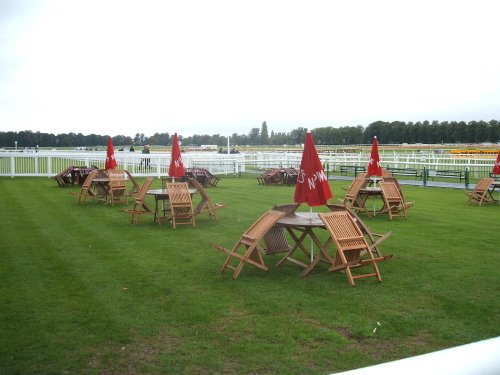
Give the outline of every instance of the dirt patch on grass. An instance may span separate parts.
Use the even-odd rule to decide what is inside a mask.
[[[120,374],[124,373],[135,374],[149,373],[147,368],[156,362],[158,357],[164,354],[173,352],[177,342],[177,339],[167,335],[163,334],[155,337],[144,339],[140,338],[122,347],[114,347],[102,348],[98,350],[93,350],[93,357],[89,359],[87,364],[88,368],[95,369],[101,374]]]

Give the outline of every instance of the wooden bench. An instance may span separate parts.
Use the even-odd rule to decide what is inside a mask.
[[[411,168],[401,168],[387,167],[386,169],[393,175],[413,176],[416,178],[422,177],[422,174],[420,170]]]
[[[341,165],[339,166],[341,174],[342,175],[346,175],[349,173],[362,173],[366,172],[366,168],[363,166],[353,166]]]
[[[498,174],[490,173],[489,175],[492,179],[493,177],[495,181],[500,181],[500,174]]]
[[[459,179],[460,183],[464,178],[465,180],[465,176],[463,171],[455,170],[429,170],[429,172],[428,176],[434,180],[434,178],[438,177],[439,178],[450,178]]]

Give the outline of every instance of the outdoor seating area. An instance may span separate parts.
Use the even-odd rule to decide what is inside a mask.
[[[387,214],[391,221],[394,217],[403,216],[406,220],[408,217],[408,209],[412,207],[414,203],[405,201],[404,194],[398,181],[391,173],[383,173],[383,177],[374,179],[370,177],[366,174],[360,174],[351,182],[350,186],[346,189],[347,191],[342,200],[342,204],[357,213],[364,212],[369,216],[373,216],[383,214]],[[377,209],[375,199],[382,200],[382,206],[379,201]],[[390,171],[387,168],[386,172]],[[373,208],[370,204],[373,203]]]
[[[147,347],[150,342],[161,351],[176,358],[180,355],[214,356],[221,365],[228,358],[206,348],[226,343],[229,350],[240,350],[238,345],[226,342],[229,335],[250,335],[258,329],[265,342],[282,330],[301,332],[300,337],[289,339],[292,351],[310,344],[312,355],[321,355],[325,349],[346,361],[342,353],[358,341],[342,335],[363,335],[364,339],[378,347],[388,340],[401,342],[401,347],[384,350],[384,358],[392,359],[415,354],[414,342],[425,331],[425,344],[417,349],[421,353],[495,336],[497,302],[494,285],[499,257],[494,241],[481,243],[481,259],[470,256],[470,249],[477,246],[477,238],[494,234],[499,205],[468,206],[463,189],[402,187],[408,199],[415,202],[406,220],[388,220],[386,214],[372,216],[347,210],[342,204],[332,204],[344,195],[345,180],[329,181],[335,196],[327,205],[311,208],[315,219],[310,222],[310,207],[294,203],[290,190],[256,186],[254,175],[248,174],[238,178],[226,178],[217,189],[209,190],[211,201],[225,203],[226,207],[218,210],[218,220],[211,220],[206,212],[196,216],[196,226],[160,226],[153,221],[154,197],[146,194],[138,203],[141,210],[139,225],[130,224],[132,204],[101,205],[87,197],[86,205],[78,205],[68,191],[80,191],[78,185],[61,190],[50,179],[28,178],[3,180],[4,193],[0,199],[14,209],[10,219],[2,218],[4,236],[7,266],[16,268],[16,273],[3,272],[4,290],[25,295],[15,306],[3,303],[5,313],[21,316],[27,311],[37,311],[40,317],[29,325],[29,332],[12,340],[12,346],[29,348],[28,342],[39,342],[41,346],[54,345],[53,338],[41,339],[46,326],[58,322],[58,348],[81,346],[83,353],[92,353],[86,363],[92,361],[94,347],[106,355],[98,359],[103,366],[129,363],[129,347]],[[345,212],[352,216],[349,239],[357,238],[356,246],[369,247],[373,257],[363,250],[343,248],[344,261],[334,239],[346,247],[349,241],[332,236],[321,216],[330,212]],[[311,362],[304,357],[291,367],[289,355],[270,354],[279,368],[307,373]],[[269,210],[280,212],[274,224],[250,230],[255,222]],[[18,208],[32,206],[31,213],[45,220],[26,220],[20,225]],[[141,191],[161,188],[161,179],[137,180]],[[166,341],[152,331],[135,335],[134,330],[144,326],[169,333]],[[309,227],[329,257],[322,252],[307,233],[303,239],[305,224]],[[325,358],[316,374],[336,368],[331,360]],[[371,350],[365,349],[358,354],[367,365],[373,362]],[[269,348],[252,347],[251,354],[270,355]],[[333,308],[338,316],[349,316],[349,320],[338,322],[330,317]],[[37,239],[18,238],[21,227]],[[50,369],[53,357],[43,357],[38,360]],[[449,326],[461,326],[459,336],[450,335]],[[345,214],[331,219],[338,225],[347,219]],[[210,242],[228,249],[229,253],[213,249]],[[321,349],[314,346],[319,337],[326,340]],[[204,339],[204,345],[200,345],[198,336],[215,331]],[[291,318],[290,311],[300,310],[300,319]],[[193,200],[194,208],[202,199],[197,192]],[[96,330],[104,337],[102,344],[92,332]],[[229,257],[231,262],[224,272],[219,272]],[[466,221],[453,221],[450,217],[467,217]],[[173,352],[169,343],[172,337],[177,343]],[[5,318],[1,324],[7,328],[13,325]],[[88,331],[82,327],[82,321],[92,325]],[[152,356],[153,363],[162,363],[158,356]],[[429,299],[429,290],[439,294]],[[45,288],[46,282],[60,287]],[[415,259],[423,266],[415,269]],[[266,315],[266,322],[255,318]],[[152,362],[138,359],[145,366]],[[442,271],[447,268],[453,269],[452,274]],[[484,265],[484,257],[493,261]],[[75,239],[68,249],[68,239]],[[33,350],[17,349],[29,354]]]
[[[318,213],[296,212],[300,204],[284,204],[275,206],[264,214],[244,232],[241,238],[231,250],[216,243],[211,243],[212,247],[227,254],[226,260],[221,268],[221,272],[225,272],[228,268],[234,271],[233,278],[237,279],[246,264],[254,266],[264,271],[270,270],[265,260],[269,256],[285,253],[275,265],[280,266],[289,263],[299,267],[301,277],[307,276],[320,262],[328,264],[328,271],[346,271],[349,284],[354,287],[354,279],[376,276],[377,281],[382,281],[377,263],[392,258],[392,255],[382,256],[379,247],[380,243],[390,236],[391,232],[380,235],[372,233],[364,222],[353,212],[345,206],[339,205],[329,205],[330,213]],[[373,273],[363,274],[353,273],[354,269],[368,264],[374,269]],[[305,239],[309,239],[315,244],[317,251],[314,256]],[[320,239],[321,235],[318,231],[329,232],[326,238]]]
[[[56,175],[52,177],[57,183],[59,187],[67,187],[75,184],[82,185],[89,174],[94,168],[89,168],[85,166],[69,166],[62,171]]]
[[[211,186],[215,187],[221,179],[214,175],[205,168],[185,168],[185,174],[182,178],[186,180],[186,181],[193,178],[197,180],[203,187]]]
[[[138,182],[127,170],[103,170],[93,169],[87,177],[78,193],[70,192],[77,195],[77,205],[84,205],[89,198],[95,203],[114,206],[119,204],[128,206],[130,199],[134,201],[133,209],[125,208],[121,210],[130,214],[130,224],[139,224],[141,216],[145,214],[153,214],[153,222],[159,223],[170,222],[174,230],[179,224],[189,224],[195,227],[195,217],[207,213],[209,218],[213,220],[217,220],[217,211],[227,205],[220,203],[214,203],[204,187],[194,177],[187,182],[167,182],[173,179],[167,176],[161,179],[162,189],[151,189],[153,178],[146,178],[141,187]],[[154,197],[154,211],[150,208],[146,202],[148,196]],[[195,194],[200,196],[200,200],[193,206],[192,198]]]
[[[294,168],[273,168],[267,170],[257,178],[259,185],[274,185],[276,184],[293,185],[297,184],[298,170]]]
[[[242,358],[241,351],[271,356],[276,371],[310,373],[311,359],[302,359],[290,366],[290,354],[269,353],[268,340],[287,341],[293,355],[306,344],[318,359],[326,349],[348,362],[353,344],[359,346],[358,336],[371,345],[357,354],[365,361],[373,361],[373,347],[383,346],[390,358],[415,354],[412,346],[424,328],[425,336],[422,352],[435,349],[428,341],[449,345],[494,334],[496,325],[480,319],[486,314],[495,320],[498,301],[492,299],[498,253],[493,240],[481,243],[481,258],[470,256],[470,249],[477,246],[477,238],[493,234],[496,216],[499,201],[493,198],[500,185],[491,178],[482,179],[468,192],[469,204],[465,204],[462,190],[454,189],[425,189],[405,184],[379,165],[375,137],[367,172],[357,174],[347,188],[344,179],[328,179],[314,150],[312,134],[308,131],[295,192],[264,185],[257,188],[253,174],[234,176],[209,194],[197,178],[187,180],[180,156],[172,155],[169,176],[136,178],[107,157],[111,166],[91,171],[80,188],[68,186],[67,191],[78,196],[77,202],[45,181],[25,179],[14,188],[12,180],[4,181],[5,201],[14,207],[33,207],[36,218],[43,213],[44,221],[12,216],[13,225],[2,217],[6,243],[15,245],[12,250],[7,245],[7,263],[16,273],[2,273],[5,287],[17,296],[21,293],[27,300],[16,298],[19,309],[7,303],[13,317],[29,313],[24,323],[30,325],[25,335],[39,342],[51,324],[57,325],[57,345],[81,348],[90,359],[76,370],[89,369],[96,360],[101,368],[131,369],[140,374],[152,361],[163,364],[188,355],[179,372],[198,372],[201,367],[212,372],[233,372],[233,367],[224,367],[228,356],[211,349],[222,345],[236,352],[235,360]],[[227,340],[228,336],[252,337],[249,350]],[[203,357],[217,358],[218,364],[193,365],[192,352]],[[328,373],[334,366],[329,354],[315,372]],[[269,367],[247,365],[244,372],[268,372]],[[18,239],[20,228],[36,234],[36,239]],[[19,348],[31,345],[15,334],[10,338]],[[449,326],[461,325],[459,338],[450,334]],[[31,317],[33,311],[40,312],[41,327]],[[143,352],[164,354],[141,360]],[[400,341],[402,349],[386,346],[388,342]],[[52,368],[53,357],[45,359],[44,368]],[[140,367],[131,367],[130,356],[141,363]],[[43,344],[54,344],[54,337],[48,337]],[[0,323],[17,330],[7,319]],[[449,218],[466,216],[467,220],[454,221]],[[333,309],[337,316],[349,319],[331,319]],[[96,357],[94,347],[106,355]],[[495,261],[485,265],[484,256]],[[224,274],[231,270],[233,282]],[[153,219],[140,221],[143,214]],[[415,268],[415,258],[422,267]],[[453,273],[441,271],[449,267]]]

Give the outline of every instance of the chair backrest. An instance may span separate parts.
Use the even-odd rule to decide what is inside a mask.
[[[390,181],[382,181],[378,183],[380,187],[381,188],[383,197],[386,202],[391,203],[403,203],[403,198],[399,190],[394,182]]]
[[[384,168],[380,169],[382,170],[382,178],[384,179],[388,177],[393,177],[392,173],[388,170]]]
[[[149,178],[146,178],[143,184],[140,188],[137,194],[136,198],[136,202],[143,202],[145,198],[147,192],[153,181],[153,178],[151,177],[147,177]]]
[[[170,183],[166,183],[166,187],[168,191],[170,203],[173,205],[181,204],[190,205],[192,204],[191,197],[189,190],[188,184],[185,182],[172,182]]]
[[[371,243],[375,243],[377,241],[374,234],[371,230],[361,218],[354,211],[350,210],[347,206],[338,204],[329,204],[325,205],[333,212],[348,212],[353,218],[362,232],[367,236]],[[379,256],[380,254],[377,246],[374,250]],[[380,236],[382,235],[377,235]]]
[[[266,255],[290,251],[291,249],[285,234],[285,227],[275,225],[271,228],[270,228],[264,236],[264,241],[266,246],[265,251]],[[271,210],[282,212],[284,213],[284,216],[294,216],[296,209],[301,205],[297,203],[292,204],[276,205]]]
[[[93,169],[88,175],[83,184],[82,185],[82,189],[86,189],[90,188],[91,185],[98,172],[98,170],[97,169]]]
[[[128,170],[124,170],[125,173],[130,181],[131,181],[132,185],[127,194],[130,195],[137,194],[140,189],[139,185],[136,180]]]
[[[283,212],[285,212],[285,216],[293,216],[296,210],[300,205],[299,203],[292,203],[294,204],[276,205],[271,209],[273,210]]]
[[[204,187],[202,185],[196,178],[190,178],[189,180],[192,185],[199,193],[202,199],[209,201],[210,201],[210,198]]]
[[[388,176],[383,176],[383,182],[393,182],[398,190],[402,198],[404,199],[400,184],[396,177],[392,176],[394,175],[390,175]]]
[[[122,189],[122,188],[126,189],[126,182],[124,172],[121,170],[110,170],[108,173],[109,180],[109,184],[111,189]]]
[[[334,257],[333,264],[328,271],[340,271],[345,270],[346,275],[351,286],[355,287],[355,279],[371,277],[376,277],[379,282],[382,281],[378,267],[376,262],[386,259],[386,257],[375,259],[369,244],[364,236],[358,221],[352,216],[348,210],[339,210],[326,213],[320,213],[319,216],[328,230],[337,250]],[[357,272],[354,276],[350,268],[356,268],[364,265],[373,267],[373,272],[361,274]],[[366,254],[368,259],[362,259]]]
[[[246,240],[252,243],[260,240],[279,219],[285,216],[285,212],[282,212],[274,210],[269,210],[253,223],[251,227],[244,232],[242,236],[242,240]]]
[[[358,224],[358,225],[363,232],[371,237],[371,231],[368,227],[355,212],[347,207],[347,206],[339,204],[327,204],[326,206],[333,212],[348,212],[354,219]]]
[[[492,178],[483,178],[477,183],[474,189],[474,192],[479,193],[483,193],[489,190],[490,185],[494,182],[494,179]]]
[[[358,178],[357,176],[352,182],[348,189],[346,193],[345,198],[350,199],[354,199],[358,196],[360,189],[366,186],[367,182],[366,177]]]
[[[326,213],[320,213],[319,216],[324,223],[327,229],[330,233],[336,245],[337,249],[344,251],[347,250],[360,250],[369,248],[368,244],[358,224],[350,213],[346,210],[344,211],[334,211]],[[359,257],[359,252],[355,255]]]

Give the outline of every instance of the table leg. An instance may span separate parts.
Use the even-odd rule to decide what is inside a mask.
[[[301,277],[306,276],[320,261],[333,265],[333,259],[330,255],[327,250],[332,241],[330,237],[323,245],[311,228],[295,229],[301,231],[302,233],[299,238],[292,229],[287,227],[287,230],[295,243],[293,247],[275,266],[279,266],[286,261],[289,261],[304,268],[304,269],[300,274]],[[300,248],[309,260],[310,253],[303,243],[307,236],[310,237],[319,250],[311,262],[307,264],[291,256]]]
[[[309,251],[304,247],[302,243],[308,234],[306,230],[301,230],[302,232],[301,236],[297,238],[297,236],[292,229],[287,227],[287,231],[295,242],[295,244],[291,250],[275,265],[279,266],[286,261],[289,261],[302,267],[307,267],[307,264],[296,259],[291,256],[296,252],[296,250],[300,248],[307,257],[311,256],[310,255]]]
[[[330,237],[323,245],[317,237],[312,230],[308,228],[307,231],[309,235],[318,248],[319,251],[312,261],[300,274],[301,278],[305,276],[321,261],[323,261],[332,265],[333,265],[333,259],[327,251],[328,247],[332,241]]]
[[[159,199],[158,196],[155,195],[155,205],[154,218],[154,222],[159,222],[158,213],[158,203]]]

